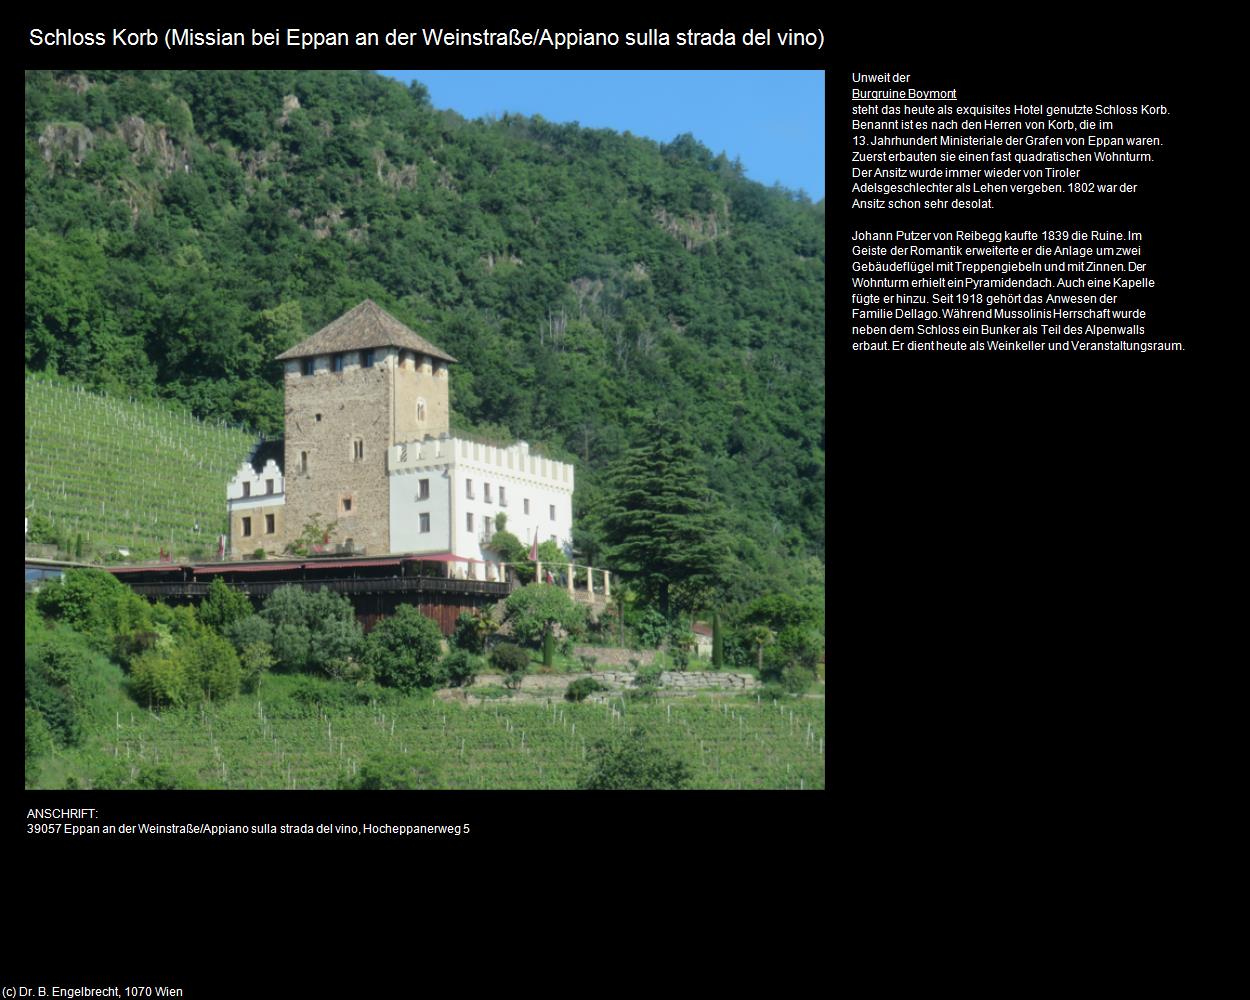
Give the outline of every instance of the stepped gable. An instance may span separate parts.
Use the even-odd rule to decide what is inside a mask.
[[[394,346],[457,364],[456,359],[424,339],[388,313],[371,300],[367,299],[305,340],[277,356],[276,360],[286,360],[312,356],[329,355],[366,349]]]

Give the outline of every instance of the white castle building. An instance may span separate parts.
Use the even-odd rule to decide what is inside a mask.
[[[302,533],[313,514],[337,528],[331,542],[347,552],[369,555],[423,555],[450,563],[453,576],[492,580],[504,579],[499,556],[489,544],[503,513],[507,530],[527,545],[552,541],[571,556],[573,466],[531,453],[525,441],[501,448],[449,432],[449,365],[457,361],[368,300],[278,357],[285,363],[285,450],[283,467],[269,460],[259,474],[246,462],[226,488],[230,519],[229,552],[235,559],[261,548],[275,555]]]
[[[571,551],[573,466],[531,454],[525,441],[503,449],[467,439],[449,436],[394,445],[388,452],[390,496],[390,551],[417,554],[448,552],[467,561],[463,564],[472,574],[480,559],[486,579],[501,579],[498,556],[488,545],[502,515],[506,516],[506,529],[527,544],[554,541],[567,556]]]

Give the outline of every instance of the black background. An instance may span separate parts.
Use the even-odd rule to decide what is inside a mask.
[[[640,900],[652,943],[680,931],[733,930],[745,954],[781,939],[800,955],[813,928],[826,946],[838,930],[904,934],[900,913],[924,914],[924,934],[940,937],[969,900],[985,901],[979,931],[992,938],[995,916],[1091,890],[1093,868],[1128,901],[1136,860],[1158,843],[1161,805],[1184,801],[1174,745],[1186,695],[1174,676],[1187,661],[1193,559],[1210,506],[1203,487],[1207,384],[1217,331],[1195,319],[1203,244],[1190,190],[1202,100],[1189,78],[1207,57],[1197,29],[1132,14],[1040,9],[1013,14],[964,8],[916,13],[900,7],[822,19],[824,51],[728,50],[425,53],[409,59],[335,52],[269,55],[215,49],[197,58],[136,52],[125,65],[376,67],[817,68],[826,70],[831,261],[827,363],[828,481],[828,789],[822,793],[568,795],[512,793],[395,796],[196,793],[160,795],[25,793],[10,803],[7,846],[56,890],[32,927],[53,919],[69,887],[84,887],[92,907],[124,886],[167,889],[178,921],[211,912],[218,921],[255,887],[279,922],[309,928],[320,905],[372,924],[382,916],[415,924],[414,908],[440,903],[499,941],[524,941],[527,914],[553,904],[562,915],[552,927],[578,934],[631,925],[627,902]],[[852,354],[847,343],[850,232],[894,228],[1136,228],[1146,235],[1151,335],[1185,340],[1185,354]],[[1151,120],[1169,144],[1149,169],[1131,168],[1143,191],[1106,204],[1043,196],[993,212],[852,212],[849,207],[850,73],[910,71],[913,87],[958,90],[971,103],[1164,102],[1172,117]],[[399,844],[359,841],[31,843],[18,814],[53,800],[172,820],[471,821],[473,837]],[[22,44],[26,66],[118,66],[117,52],[36,52]],[[628,23],[568,25],[626,30],[691,28],[640,15]],[[766,11],[749,25],[813,26],[813,18]],[[179,969],[206,982],[223,978],[221,967],[207,962]],[[138,899],[138,919],[156,923],[154,899]],[[418,13],[382,25],[435,21]],[[675,866],[669,852],[681,844],[691,853]],[[244,908],[225,927],[251,926]],[[702,27],[748,27],[730,17]],[[359,903],[379,899],[376,918]]]

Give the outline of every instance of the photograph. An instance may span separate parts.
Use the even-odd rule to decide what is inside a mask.
[[[370,791],[824,791],[826,784],[825,72],[813,69],[457,70],[92,68],[25,70],[25,627],[25,788],[32,791],[165,791],[303,793]]]

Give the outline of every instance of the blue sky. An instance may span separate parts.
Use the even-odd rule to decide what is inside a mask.
[[[552,122],[577,122],[586,127],[608,128],[666,142],[687,131],[714,152],[740,157],[748,178],[770,186],[777,181],[791,190],[803,189],[815,201],[824,195],[824,72],[818,71],[503,71],[409,70],[381,72],[404,82],[416,78],[428,87],[433,107],[454,110],[467,118],[513,113],[538,114]]]

